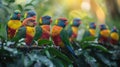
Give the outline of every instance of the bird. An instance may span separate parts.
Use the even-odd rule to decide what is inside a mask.
[[[67,30],[69,37],[70,41],[72,41],[76,39],[78,34],[78,27],[80,26],[81,22],[80,18],[74,18],[72,22],[71,21],[71,25],[67,28]]]
[[[15,34],[17,29],[21,27],[22,23],[20,20],[21,14],[20,10],[16,10],[13,12],[13,16],[12,14],[11,17],[7,24],[7,35],[8,39],[12,39],[13,38]]]
[[[90,22],[89,25],[89,29],[85,31],[83,38],[91,36],[95,37],[96,35],[96,26],[95,22]]]
[[[119,41],[119,36],[118,31],[116,27],[112,28],[110,35],[110,43],[114,45],[118,45]]]
[[[68,56],[70,56],[68,54],[70,53],[72,56],[77,57],[75,54],[73,49],[69,40],[69,37],[65,29],[65,28],[68,23],[68,22],[67,18],[61,17],[57,19],[56,18],[55,24],[52,28],[51,33],[51,37],[53,41],[53,42],[56,46],[60,47],[61,51],[62,52]]]
[[[105,44],[109,43],[109,41],[110,31],[105,24],[101,24],[100,27],[100,31],[98,37],[98,43],[102,44],[106,46]]]
[[[42,29],[42,35],[41,35],[39,40],[46,39],[44,40],[49,40],[50,36],[50,25],[52,22],[52,20],[50,16],[46,15],[46,16],[41,17],[39,21],[40,22],[40,26]]]
[[[17,41],[23,38],[25,39],[26,46],[31,46],[34,39],[35,33],[36,32],[35,25],[36,27],[36,22],[34,17],[29,17],[31,18],[27,18],[23,21],[22,26],[23,27],[20,27],[17,31],[15,37],[13,38],[17,40]],[[13,39],[13,41],[14,41],[14,40]]]

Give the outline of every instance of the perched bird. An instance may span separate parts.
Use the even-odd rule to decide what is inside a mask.
[[[20,28],[19,28],[17,32],[16,31],[15,39],[18,40],[22,38],[26,39],[25,40],[26,45],[28,46],[32,45],[33,40],[35,35],[36,29],[35,30],[36,23],[35,18],[31,17],[30,18],[26,18],[23,22],[22,25],[24,25]]]
[[[110,35],[110,43],[114,45],[117,45],[119,42],[119,36],[118,31],[115,26],[114,28],[112,28]]]
[[[98,42],[101,44],[104,44],[109,43],[109,39],[110,31],[106,26],[105,24],[101,24],[100,26],[100,30],[98,38]]]
[[[76,40],[76,38],[78,34],[78,28],[81,23],[81,20],[78,18],[74,18],[71,24],[67,29],[68,34],[70,38],[70,41],[73,41],[75,38]]]
[[[95,22],[91,22],[89,25],[89,29],[85,31],[85,32],[83,37],[86,38],[84,37],[95,36],[96,34],[96,26]]]
[[[21,12],[19,10],[15,10],[13,14],[7,24],[7,31],[8,39],[12,39],[13,38],[15,34],[17,29],[21,27],[22,24],[20,20]]]
[[[42,29],[42,35],[40,36],[40,40],[43,39],[49,40],[50,36],[50,25],[52,21],[50,16],[44,16],[40,18],[40,25],[42,26],[40,26]]]
[[[53,41],[55,45],[60,47],[62,52],[64,52],[66,54],[70,53],[72,56],[76,57],[76,56],[71,46],[69,39],[69,37],[65,29],[64,29],[67,23],[67,19],[65,18],[58,18],[55,23],[55,24],[57,24],[52,27],[51,36]]]

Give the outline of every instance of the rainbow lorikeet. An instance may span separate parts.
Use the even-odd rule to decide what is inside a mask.
[[[115,26],[114,28],[112,28],[110,35],[110,43],[114,45],[117,45],[119,42],[119,36],[118,31]]]
[[[12,39],[13,38],[15,34],[17,29],[21,27],[22,23],[21,24],[20,18],[21,12],[19,10],[15,10],[13,14],[7,24],[7,31],[8,39]]]
[[[42,35],[40,36],[40,40],[43,39],[49,40],[50,36],[50,24],[52,21],[50,16],[44,16],[40,18],[40,25],[42,26],[40,26],[42,29]]]
[[[27,18],[23,21],[22,25],[24,25],[22,27],[17,30],[19,31],[17,31],[15,36],[14,39],[18,40],[22,38],[25,38],[25,42],[27,46],[33,45],[32,44],[35,34],[36,30],[35,27],[36,25],[35,18],[31,17],[32,18]]]
[[[96,34],[96,26],[95,22],[91,22],[89,25],[89,29],[85,31],[85,33],[83,37],[95,36]]]
[[[76,56],[71,46],[69,39],[69,37],[65,29],[63,28],[65,27],[67,23],[67,19],[65,18],[58,18],[55,23],[55,24],[57,24],[52,27],[51,36],[53,41],[55,45],[60,47],[62,52],[68,52],[73,56],[76,57]],[[68,53],[64,53],[66,54]]]
[[[110,31],[106,26],[105,24],[101,24],[100,26],[100,30],[98,38],[98,42],[101,44],[104,44],[109,43],[109,39]]]
[[[78,18],[74,18],[71,24],[67,29],[68,35],[69,33],[70,41],[73,41],[75,38],[76,40],[76,38],[78,34],[78,28],[81,23],[81,20]]]

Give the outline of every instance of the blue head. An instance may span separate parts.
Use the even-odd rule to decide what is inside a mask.
[[[117,28],[115,27],[113,28],[112,28],[111,32],[118,32]]]
[[[72,26],[80,27],[78,26],[81,24],[81,20],[78,18],[74,18],[73,21]]]
[[[89,25],[89,28],[94,29],[96,29],[96,25],[95,22],[91,22]]]
[[[15,10],[11,18],[13,20],[20,20],[21,14],[20,10]]]
[[[47,15],[40,18],[40,23],[44,25],[50,25],[50,24],[52,21],[50,16]]]
[[[56,23],[57,23],[58,26],[60,26],[64,28],[67,24],[67,19],[65,18],[58,18]]]
[[[26,18],[35,17],[36,17],[36,12],[32,10],[31,10],[27,12],[27,14]]]
[[[106,25],[105,24],[101,24],[100,26],[100,30],[104,30],[107,29]]]

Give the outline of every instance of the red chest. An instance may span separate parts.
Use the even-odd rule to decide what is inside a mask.
[[[15,37],[14,36],[16,32],[16,30],[8,27],[8,34],[9,38]]]
[[[63,46],[63,43],[60,36],[60,33],[63,28],[58,26],[53,26],[52,30],[51,34],[52,32],[52,37],[53,41],[56,46]]]
[[[100,44],[101,43],[104,43],[109,41],[109,38],[107,37],[101,36],[99,39]]]
[[[40,26],[42,27],[42,35],[40,39],[48,39],[49,41],[50,33],[50,25],[44,25]]]

